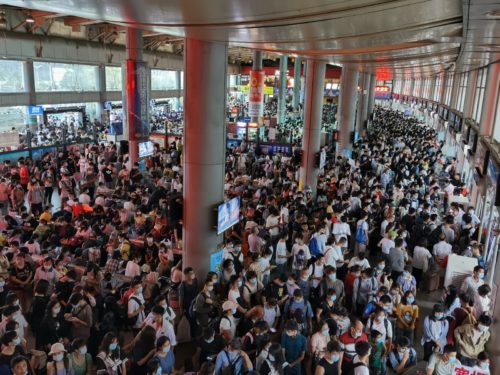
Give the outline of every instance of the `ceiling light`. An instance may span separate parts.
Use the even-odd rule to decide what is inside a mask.
[[[31,12],[27,13],[27,15],[25,21],[27,23],[35,23],[35,20],[31,14]]]
[[[500,19],[500,10],[494,10],[486,13],[486,16],[491,19]]]
[[[8,23],[6,18],[5,11],[0,11],[0,27],[6,27]]]

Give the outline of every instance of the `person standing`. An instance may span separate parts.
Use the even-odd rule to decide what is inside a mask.
[[[299,331],[297,323],[295,320],[288,320],[285,324],[284,331],[281,337],[281,346],[283,347],[285,354],[285,358],[289,365],[285,369],[285,375],[302,375],[302,362],[305,357],[305,353],[307,349],[306,339]]]

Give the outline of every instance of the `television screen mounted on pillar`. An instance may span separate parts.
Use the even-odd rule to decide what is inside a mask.
[[[240,197],[238,196],[227,201],[222,203],[218,206],[217,225],[217,234],[219,235],[240,221]]]

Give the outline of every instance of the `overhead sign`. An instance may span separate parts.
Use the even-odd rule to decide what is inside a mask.
[[[28,109],[29,115],[35,116],[36,115],[43,115],[43,107],[41,106],[29,106]]]
[[[391,96],[391,91],[392,93],[391,87],[387,86],[375,86],[375,98],[380,99],[389,99]]]

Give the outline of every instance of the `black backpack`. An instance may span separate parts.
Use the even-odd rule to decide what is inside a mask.
[[[130,327],[133,327],[137,322],[140,313],[132,317],[128,317],[128,313],[127,316],[127,322]],[[131,299],[134,300],[139,306],[139,307],[143,305],[139,299],[133,296],[132,296],[128,299],[131,300]],[[128,311],[128,300],[126,305]]]
[[[432,249],[433,246],[439,242],[439,238],[440,236],[443,232],[443,225],[441,224],[432,231],[428,237],[428,245],[429,249]]]

